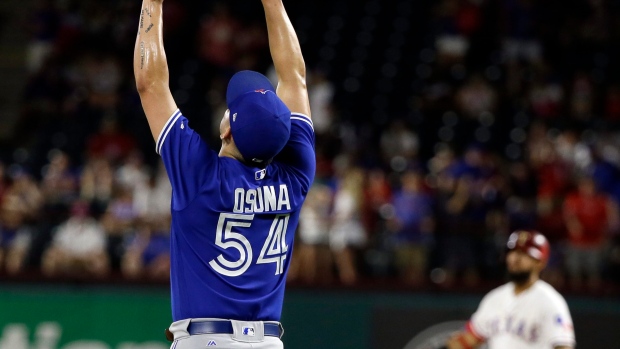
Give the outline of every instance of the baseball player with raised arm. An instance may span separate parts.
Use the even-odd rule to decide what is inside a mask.
[[[447,344],[448,349],[467,349],[476,348],[486,341],[490,349],[567,349],[575,347],[575,337],[571,318],[568,307],[563,297],[549,284],[539,279],[539,275],[545,266],[549,255],[549,243],[543,235],[535,231],[516,231],[511,234],[507,243],[506,263],[510,282],[493,290],[486,295],[468,323],[465,330],[451,337]]]
[[[162,0],[143,0],[134,55],[134,69],[137,87],[157,149],[163,160],[172,185],[171,264],[170,280],[173,323],[166,332],[174,349],[221,348],[283,348],[280,320],[287,271],[291,257],[294,236],[301,208],[315,174],[314,135],[306,86],[306,71],[298,40],[281,0],[262,0],[266,18],[270,50],[279,80],[276,90],[265,76],[253,71],[238,72],[230,79],[226,93],[227,110],[220,124],[221,149],[218,153],[210,149],[192,128],[175,103],[169,88],[168,68],[162,40]]]

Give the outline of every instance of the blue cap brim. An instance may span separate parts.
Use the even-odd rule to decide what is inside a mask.
[[[227,88],[226,99],[227,104],[230,108],[231,103],[240,96],[246,93],[258,90],[267,90],[276,92],[273,86],[268,78],[262,74],[255,71],[246,70],[235,73],[230,80]]]

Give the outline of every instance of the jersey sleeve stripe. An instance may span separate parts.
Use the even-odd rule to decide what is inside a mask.
[[[308,124],[314,131],[312,120],[307,116],[303,114],[297,113],[292,113],[291,116],[291,120],[297,120],[302,121]]]
[[[465,326],[466,331],[473,335],[475,338],[481,341],[485,340],[485,337],[479,334],[479,332],[474,329],[474,326],[472,322],[470,321],[468,321]]]
[[[172,127],[176,121],[181,115],[181,113],[179,109],[178,108],[168,120],[162,129],[162,130],[158,138],[156,146],[156,154],[160,154],[162,146],[166,138]]]
[[[300,117],[306,119],[311,125],[312,123],[312,121],[310,117],[304,114],[298,113],[291,113],[291,116],[294,117]]]

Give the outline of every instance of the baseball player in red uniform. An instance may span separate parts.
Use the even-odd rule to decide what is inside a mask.
[[[563,297],[549,284],[538,278],[545,265],[549,256],[549,242],[540,232],[523,230],[512,233],[508,239],[506,261],[508,273],[511,281],[489,292],[483,299],[463,331],[451,337],[446,345],[448,349],[474,349],[486,342],[490,349],[570,349],[575,347],[574,329],[568,307]]]

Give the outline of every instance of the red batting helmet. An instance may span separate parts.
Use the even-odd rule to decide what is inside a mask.
[[[538,260],[545,261],[549,258],[550,248],[549,244],[544,235],[536,231],[521,230],[517,230],[510,235],[507,244],[507,250],[519,250],[524,252],[533,258]]]

